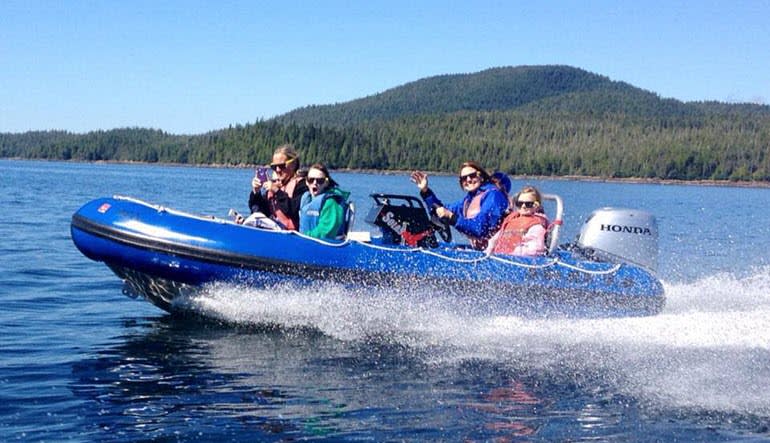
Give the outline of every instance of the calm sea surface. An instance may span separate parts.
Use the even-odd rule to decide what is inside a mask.
[[[123,296],[121,282],[102,264],[85,259],[72,244],[69,232],[70,217],[85,201],[117,193],[188,211],[224,216],[231,207],[244,212],[252,170],[0,160],[0,441],[277,441],[302,440],[385,441],[766,441],[770,433],[770,189],[526,180],[565,199],[566,213],[563,239],[572,240],[590,210],[608,205],[646,209],[657,215],[661,233],[660,275],[666,287],[667,307],[656,317],[590,320],[463,316],[386,292],[376,297],[358,297],[330,284],[300,291],[289,287],[272,291],[221,286],[202,294],[198,307],[204,317],[242,324],[174,318],[144,301]],[[356,229],[364,230],[369,192],[417,193],[405,175],[335,174],[335,179],[354,194],[359,213]],[[431,177],[431,186],[447,201],[461,196],[454,177]]]

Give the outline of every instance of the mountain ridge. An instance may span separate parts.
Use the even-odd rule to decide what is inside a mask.
[[[261,164],[269,159],[275,146],[292,142],[302,154],[302,163],[325,162],[329,168],[393,170],[419,169],[448,172],[456,169],[459,159],[480,159],[487,167],[519,175],[698,180],[770,181],[770,106],[713,102],[682,102],[577,68],[555,65],[493,68],[476,73],[440,75],[419,80],[346,103],[300,108],[278,117],[249,124],[239,124],[197,135],[175,135],[152,129],[126,128],[77,134],[59,131],[43,131],[0,135],[0,157],[101,161],[127,161],[230,165]]]
[[[764,105],[728,104],[717,102],[685,102],[672,98],[661,98],[658,94],[578,68],[564,65],[524,65],[492,68],[473,73],[437,75],[420,79],[374,94],[342,103],[304,106],[270,119],[279,123],[308,124],[339,127],[347,127],[359,124],[427,114],[446,114],[465,111],[513,111],[534,112],[560,109],[564,112],[587,112],[598,115],[625,113],[638,117],[698,115],[723,112],[728,109],[750,108],[757,112],[770,112],[770,107]]]

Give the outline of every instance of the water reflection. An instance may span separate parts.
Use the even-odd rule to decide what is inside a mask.
[[[497,420],[491,420],[485,424],[485,428],[492,431],[506,433],[513,438],[535,435],[538,428],[537,411],[542,402],[520,381],[512,380],[508,386],[496,387],[483,394],[480,402],[469,404],[472,408],[485,413],[490,419],[494,418]],[[500,437],[496,441],[502,441]]]
[[[125,325],[126,334],[73,365],[73,381],[68,385],[83,406],[79,414],[84,438],[102,441],[172,440],[282,441],[295,439],[448,441],[546,441],[571,436],[572,441],[611,438],[629,439],[645,427],[635,399],[621,396],[606,387],[605,373],[571,369],[557,370],[521,366],[513,362],[460,358],[451,362],[445,352],[438,360],[428,347],[417,350],[381,334],[351,341],[336,340],[311,328],[289,329],[273,326],[235,327],[193,319],[167,316]]]
[[[530,409],[519,409],[524,424],[533,419],[537,404],[511,389],[525,389],[519,385],[489,389],[479,403],[466,404],[469,392],[485,389],[498,382],[487,377],[493,368],[476,362],[458,365],[431,365],[427,356],[379,336],[355,342],[340,342],[310,329],[290,330],[271,327],[234,328],[196,320],[167,317],[127,327],[132,332],[117,339],[116,345],[95,352],[96,356],[74,364],[71,391],[87,405],[81,414],[89,435],[101,441],[134,441],[143,439],[274,440],[314,437],[330,437],[347,440],[364,439],[414,439],[417,435],[433,440],[531,434],[537,426],[515,429],[509,417],[518,404]]]
[[[77,396],[87,398],[92,407],[84,421],[92,424],[99,440],[131,441],[175,437],[240,439],[247,435],[254,439],[271,439],[278,435],[296,432],[298,424],[269,412],[294,401],[292,392],[280,385],[249,384],[249,375],[238,371],[224,371],[215,366],[216,359],[212,359],[212,348],[240,350],[227,356],[235,363],[244,358],[250,358],[265,371],[269,371],[270,345],[281,341],[281,337],[271,333],[244,334],[239,331],[224,329],[196,321],[181,320],[165,317],[146,326],[147,330],[121,337],[118,345],[98,352],[95,358],[81,361],[73,366],[74,381],[70,387]],[[245,346],[232,346],[234,340],[247,342]]]

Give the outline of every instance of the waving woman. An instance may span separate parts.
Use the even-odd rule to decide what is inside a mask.
[[[461,164],[459,172],[459,184],[466,193],[465,197],[461,200],[445,206],[428,186],[428,176],[424,172],[416,171],[411,174],[411,180],[420,188],[420,194],[428,207],[439,217],[453,226],[460,232],[468,237],[473,248],[478,249],[484,249],[489,238],[497,231],[502,218],[508,207],[508,198],[496,185],[490,182],[490,176],[481,166],[474,162],[470,161]]]

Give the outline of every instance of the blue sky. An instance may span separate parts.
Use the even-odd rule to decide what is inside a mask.
[[[574,66],[684,101],[711,100],[770,104],[770,1],[531,1],[299,1],[70,1],[0,0],[0,132],[59,129],[76,132],[123,127],[151,127],[174,133],[196,134],[237,124],[247,124],[307,105],[342,102],[376,93],[421,78],[442,74],[476,72],[490,67],[551,64]]]

